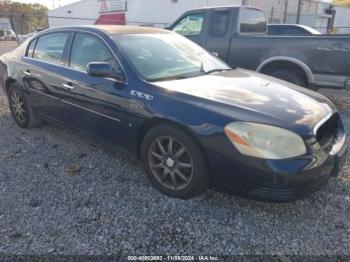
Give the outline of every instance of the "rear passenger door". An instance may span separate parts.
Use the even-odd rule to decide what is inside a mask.
[[[35,111],[44,116],[51,119],[57,119],[59,115],[59,110],[57,109],[63,106],[63,105],[58,98],[63,89],[61,85],[62,81],[62,73],[65,69],[67,62],[65,58],[68,50],[68,45],[71,34],[70,32],[59,32],[55,33],[49,33],[41,36],[31,41],[24,57],[22,58],[24,63],[21,73],[24,85],[29,91],[28,98]]]

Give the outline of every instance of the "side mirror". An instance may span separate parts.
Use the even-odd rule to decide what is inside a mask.
[[[122,72],[121,71],[117,71],[114,69],[113,69],[111,64],[106,62],[90,62],[87,66],[87,73],[92,76],[99,77],[109,77],[114,78],[119,81],[124,81],[124,76]]]

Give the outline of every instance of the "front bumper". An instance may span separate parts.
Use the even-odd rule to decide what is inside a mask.
[[[298,199],[306,196],[318,190],[327,184],[330,177],[334,177],[338,175],[345,161],[347,152],[347,144],[345,132],[333,146],[336,150],[331,153],[324,159],[320,160],[320,157],[314,155],[306,156],[301,158],[285,160],[271,160],[253,159],[246,157],[237,158],[236,154],[229,154],[227,150],[223,150],[217,151],[209,156],[214,176],[214,185],[216,189],[222,192],[243,196],[249,198],[271,202],[286,202]],[[212,165],[213,161],[217,164]]]
[[[248,195],[254,198],[258,198],[264,200],[275,202],[285,202],[301,198],[306,196],[312,193],[317,191],[327,184],[329,177],[337,177],[346,159],[347,148],[344,144],[343,150],[336,155],[329,157],[329,159],[322,165],[316,168],[305,171],[298,174],[297,175],[301,181],[293,178],[284,179],[278,183],[271,183],[263,185],[256,187],[248,192]]]

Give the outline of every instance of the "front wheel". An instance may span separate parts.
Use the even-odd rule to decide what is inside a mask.
[[[35,114],[33,110],[29,104],[25,94],[23,90],[19,84],[15,83],[10,86],[8,95],[9,99],[9,105],[11,113],[14,119],[19,126],[23,128],[31,128],[40,126],[42,124],[42,120]]]
[[[157,189],[163,193],[171,196],[185,199],[193,197],[201,193],[207,189],[209,185],[209,173],[204,156],[199,147],[187,133],[176,127],[168,125],[156,126],[147,133],[143,141],[141,148],[141,160],[145,170],[151,182]]]

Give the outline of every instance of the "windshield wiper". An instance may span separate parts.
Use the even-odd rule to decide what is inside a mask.
[[[172,80],[176,80],[188,78],[191,76],[180,75],[178,76],[171,76],[159,78],[149,80],[150,82],[165,81]]]
[[[214,69],[206,71],[203,71],[204,74],[211,74],[217,72],[228,71],[233,69],[226,68],[228,69]]]

